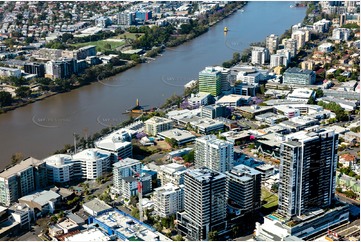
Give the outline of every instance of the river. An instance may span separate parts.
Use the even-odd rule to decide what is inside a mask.
[[[9,164],[11,155],[20,151],[25,157],[30,156],[40,159],[44,158],[65,145],[73,143],[73,132],[80,135],[91,134],[109,125],[124,121],[129,117],[124,114],[125,110],[135,105],[136,99],[139,98],[141,105],[160,106],[170,95],[182,93],[184,84],[197,77],[198,73],[207,65],[217,65],[231,58],[233,53],[248,47],[249,43],[263,41],[267,35],[274,33],[280,35],[293,25],[302,21],[305,15],[306,8],[289,8],[291,2],[249,2],[244,9],[244,12],[239,11],[215,25],[205,34],[176,48],[168,49],[160,56],[150,63],[142,64],[109,79],[74,90],[68,93],[60,94],[0,115],[1,148],[0,153],[0,170]],[[223,29],[226,25],[229,31],[226,36],[223,32]]]

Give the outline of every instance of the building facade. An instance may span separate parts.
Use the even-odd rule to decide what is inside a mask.
[[[154,136],[161,132],[172,129],[173,121],[169,119],[160,117],[153,116],[155,117],[153,117],[149,119],[144,122],[145,126],[145,132],[149,134]]]
[[[204,92],[209,93],[214,96],[219,96],[221,93],[222,89],[221,72],[217,70],[213,67],[206,67],[204,70],[199,73],[199,92]]]
[[[269,50],[267,48],[261,47],[253,47],[251,55],[251,63],[254,64],[262,65],[269,61],[270,56],[269,54]]]
[[[278,213],[288,218],[295,215],[299,216],[313,209],[325,208],[329,206],[334,198],[335,194],[336,182],[337,153],[338,141],[338,135],[334,131],[315,128],[307,131],[302,131],[286,136],[286,141],[281,143],[280,152],[281,159],[279,193],[279,202]]]
[[[0,173],[0,204],[7,206],[16,201],[20,197],[27,195],[36,190],[43,188],[47,186],[47,178],[46,167],[45,162],[29,157],[18,164]]]
[[[253,212],[261,207],[261,187],[262,173],[254,169],[244,165],[239,165],[234,167],[233,167],[231,171],[225,173],[226,177],[226,188],[227,200],[229,211],[234,212],[238,215],[250,212]]]
[[[268,49],[270,54],[274,54],[278,48],[279,43],[279,39],[278,35],[272,34],[266,37],[266,48]]]
[[[223,173],[230,170],[232,168],[234,160],[233,151],[233,145],[231,142],[217,139],[215,135],[208,135],[196,139],[195,146],[195,168],[205,167]]]
[[[314,71],[310,70],[303,70],[299,68],[293,67],[294,68],[289,68],[284,72],[283,83],[286,84],[308,85],[310,85],[314,84],[316,79],[316,75]]]
[[[95,148],[91,148],[82,151],[72,156],[73,160],[82,162],[81,163],[81,168],[84,180],[85,179],[87,179],[92,180],[102,176],[103,175],[108,171],[111,169],[111,156],[110,152]]]
[[[165,218],[177,213],[179,211],[185,210],[184,209],[184,185],[175,185],[171,183],[168,183],[163,186],[155,189],[154,190],[153,197],[152,199],[154,203],[154,210],[157,214],[159,216]]]
[[[226,177],[224,174],[216,172],[210,169],[204,167],[188,171],[185,175],[184,200],[184,212],[177,213],[177,222],[178,230],[187,237],[188,240],[209,240],[209,232],[213,231],[217,231],[219,232],[225,229],[226,225],[226,199],[225,201],[226,193]]]
[[[45,68],[44,64],[38,63],[27,63],[24,65],[24,69],[25,73],[34,74],[38,75],[36,76],[39,77],[44,77],[45,75]]]

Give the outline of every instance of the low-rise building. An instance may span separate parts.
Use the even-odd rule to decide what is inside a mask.
[[[239,113],[243,116],[249,119],[251,119],[258,115],[266,113],[273,112],[273,106],[263,106],[254,105],[250,106],[246,106],[238,107],[235,109],[235,113]]]
[[[112,209],[112,207],[107,204],[103,201],[97,198],[94,198],[94,199],[90,201],[83,204],[82,206],[85,212],[92,216],[98,216],[98,214],[101,214]]]
[[[332,52],[333,48],[333,45],[330,43],[324,43],[318,46],[318,51],[326,53],[328,53]]]
[[[196,136],[195,136],[190,132],[186,130],[174,129],[170,129],[172,130],[169,130],[158,133],[158,137],[159,136],[163,138],[174,139],[178,142],[177,143],[179,146],[193,141],[195,140]]]
[[[9,76],[19,78],[21,77],[21,71],[20,69],[4,67],[0,67],[0,77],[11,77]]]
[[[275,167],[272,165],[268,164],[264,164],[256,167],[254,168],[259,171],[261,174],[262,181],[263,183],[267,180],[273,175],[274,175],[274,173]]]
[[[293,67],[294,68],[289,68],[285,71],[283,81],[284,84],[288,84],[307,85],[311,85],[315,83],[316,77],[315,73],[313,71],[309,70],[303,70],[299,68]]]
[[[221,106],[232,107],[240,106],[249,104],[251,100],[251,96],[247,96],[232,94],[224,96],[223,97],[216,101],[216,104]]]
[[[255,116],[255,119],[263,123],[270,124],[268,125],[273,125],[277,123],[281,122],[288,119],[287,118],[287,117],[283,115],[273,113],[269,112],[271,113],[267,113]]]
[[[26,204],[30,209],[34,211],[35,216],[38,217],[49,213],[53,214],[57,206],[60,205],[61,200],[61,196],[55,192],[51,191],[52,190],[48,191],[45,190],[41,192],[38,192],[19,198],[19,203]]]
[[[111,210],[101,213],[95,216],[89,218],[89,223],[99,226],[103,231],[107,231],[107,234],[112,235],[112,240],[130,241],[134,239],[138,239],[144,241],[157,241],[162,240],[159,238],[165,239],[155,229],[150,226],[123,212],[117,209],[111,209]],[[79,237],[78,240],[84,240],[83,237]]]
[[[195,129],[197,133],[204,134],[209,134],[213,132],[223,131],[224,127],[224,124],[220,121],[207,118],[201,118],[203,119],[198,119],[190,122],[190,125]]]
[[[100,229],[95,227],[91,227],[90,229],[82,231],[78,233],[73,234],[64,238],[64,241],[112,241],[111,236],[108,235]]]
[[[314,100],[316,95],[315,91],[309,89],[303,88],[297,88],[299,89],[294,89],[292,93],[288,94],[287,99],[288,100],[296,101],[304,103],[307,103],[311,97],[312,97]]]
[[[190,106],[190,107],[195,108],[206,105],[208,105],[209,102],[211,97],[211,94],[206,92],[200,92],[196,94],[193,94],[192,92],[191,97],[189,97],[187,101]]]
[[[291,118],[300,116],[300,110],[292,106],[282,105],[276,105],[278,106],[274,106],[274,108],[277,114],[280,114],[286,116],[287,118]]]
[[[224,117],[227,115],[227,111],[225,106],[213,105],[208,105],[206,106],[202,106],[201,109],[201,117],[204,118],[209,118],[214,119],[218,117]]]

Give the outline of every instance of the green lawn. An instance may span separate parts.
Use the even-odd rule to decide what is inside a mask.
[[[261,199],[262,201],[266,201],[267,203],[262,206],[265,208],[270,208],[278,205],[278,196],[277,196],[274,194],[263,188],[262,187],[261,194]]]
[[[124,45],[124,41],[118,42],[112,41],[100,40],[98,41],[94,41],[90,42],[80,43],[72,44],[72,46],[74,46],[77,48],[79,48],[90,45],[94,45],[96,46],[96,50],[102,52],[106,50],[105,46],[108,44],[110,44],[111,48],[111,50],[115,50],[116,48],[121,46]]]
[[[125,35],[127,39],[134,39],[132,40],[136,39],[136,35],[142,36],[144,34],[142,33],[123,33],[125,34],[121,34],[117,36],[111,38],[120,39],[124,39],[124,37]]]

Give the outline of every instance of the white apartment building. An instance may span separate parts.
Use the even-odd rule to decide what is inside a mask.
[[[7,206],[16,201],[19,197],[27,195],[36,190],[41,189],[47,186],[47,180],[46,167],[45,162],[31,157],[29,157],[18,164],[0,173],[0,204]]]
[[[261,47],[253,47],[252,52],[251,63],[254,64],[262,65],[269,61],[269,50],[267,48]]]
[[[230,170],[233,166],[234,159],[233,154],[233,143],[223,140],[217,139],[215,135],[208,135],[196,139],[195,148],[195,168],[205,167],[223,173]]]
[[[154,203],[154,210],[157,214],[159,216],[164,218],[172,215],[177,213],[178,211],[182,211],[184,208],[184,185],[180,185],[178,186],[171,183],[168,183],[163,186],[155,189],[154,190],[153,197],[152,199]]]
[[[332,39],[336,40],[347,41],[349,39],[351,32],[351,30],[346,28],[335,28],[332,33]]]
[[[115,154],[116,155],[112,156],[112,161],[114,162],[118,160],[118,158],[120,158],[124,159],[128,157],[132,157],[132,145],[130,141],[131,140],[131,136],[126,130],[120,129],[116,131],[115,131],[107,136],[100,139],[95,142],[94,143],[96,148],[111,152]]]
[[[47,175],[48,181],[54,183],[61,183],[68,182],[74,179],[78,179],[83,177],[83,175],[81,167],[81,163],[79,160],[78,162],[73,160],[71,155],[63,154],[58,154],[54,155],[44,159],[45,164],[46,162],[47,171]]]
[[[291,57],[290,51],[286,50],[282,49],[284,50],[277,50],[277,52],[278,53],[271,55],[270,63],[270,67],[272,68],[278,66],[285,65],[283,66],[287,67]]]
[[[95,179],[103,175],[106,171],[110,169],[111,159],[110,160],[111,154],[111,153],[106,151],[94,148],[90,148],[92,149],[87,149],[80,152],[74,155],[73,156],[73,160],[79,161],[81,162],[81,166],[83,177],[83,178],[88,179]]]
[[[297,49],[298,50],[299,50],[305,45],[307,37],[306,35],[307,35],[306,31],[296,30],[298,31],[293,32],[291,36],[292,39],[296,40],[297,44],[296,43]]]
[[[285,39],[281,42],[283,42],[284,48],[286,50],[290,51],[290,56],[293,57],[296,55],[297,47],[297,40],[293,39]]]
[[[270,51],[268,52],[272,54],[275,53],[278,48],[279,42],[279,40],[278,35],[272,34],[266,37],[266,48]]]
[[[149,134],[154,136],[161,132],[171,129],[173,121],[169,119],[155,116],[145,121],[145,132]]]
[[[131,191],[137,188],[136,185],[135,179],[133,176],[135,175],[134,171],[138,173],[142,172],[141,171],[141,165],[140,161],[134,159],[128,158],[121,160],[120,161],[113,164],[113,185],[111,189],[113,193],[119,194],[123,195],[127,197],[129,196],[129,191]],[[130,178],[126,180],[123,179],[126,178]],[[132,178],[134,179],[130,181],[131,177]]]
[[[162,186],[163,186],[168,183],[171,183],[175,185],[179,185],[184,184],[184,173],[186,172],[186,168],[182,165],[175,163],[170,163],[172,164],[161,165],[159,168],[158,174],[158,178],[160,181]]]

